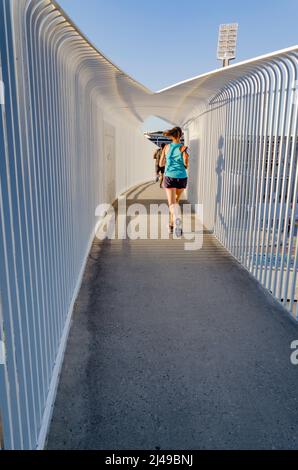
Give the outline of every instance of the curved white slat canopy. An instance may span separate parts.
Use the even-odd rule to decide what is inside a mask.
[[[269,61],[278,55],[298,50],[298,45],[264,55],[224,68],[217,69],[180,82],[156,92],[154,92],[138,82],[118,67],[91,43],[87,38],[72,21],[56,1],[51,1],[52,7],[62,19],[70,25],[75,33],[72,40],[74,49],[80,39],[80,59],[87,67],[94,86],[110,111],[114,112],[138,123],[143,122],[149,115],[155,115],[170,122],[181,125],[197,115],[200,104],[206,103],[209,99],[232,80],[237,80],[254,67]]]
[[[0,83],[3,89],[0,119],[0,249],[1,306],[0,340],[5,339],[5,354],[0,395],[0,406],[5,449],[22,449],[43,448],[51,415],[75,302],[100,218],[96,208],[111,202],[130,188],[152,179],[154,146],[142,134],[139,124],[152,114],[184,127],[186,143],[191,149],[187,200],[204,208],[204,225],[252,275],[280,301],[288,300],[288,310],[297,315],[298,243],[295,243],[298,188],[297,146],[293,145],[298,134],[297,86],[298,82],[298,47],[293,47],[195,77],[156,92],[150,90],[119,69],[86,38],[54,0],[0,0]],[[282,247],[280,254],[274,247]]]

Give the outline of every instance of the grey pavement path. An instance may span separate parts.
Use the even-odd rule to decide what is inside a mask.
[[[205,234],[202,250],[185,252],[182,240],[131,240],[94,241],[75,308],[48,439],[48,449],[266,449],[287,449],[298,448],[298,367],[290,363],[290,343],[298,337],[298,328],[281,307],[228,253],[211,234]],[[152,183],[130,193],[130,202],[164,200],[164,192]]]

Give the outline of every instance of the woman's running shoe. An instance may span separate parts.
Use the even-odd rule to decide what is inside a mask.
[[[182,220],[179,218],[178,217],[175,221],[175,234],[177,238],[180,238],[181,237],[183,232],[182,229]]]

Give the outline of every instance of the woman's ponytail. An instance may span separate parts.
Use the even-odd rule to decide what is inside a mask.
[[[182,135],[182,129],[179,127],[174,127],[173,129],[167,130],[163,132],[163,135],[167,137],[172,137],[176,139],[180,139]]]

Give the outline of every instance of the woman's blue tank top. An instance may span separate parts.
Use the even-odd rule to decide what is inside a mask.
[[[165,176],[173,178],[179,178],[179,179],[187,177],[187,173],[184,164],[183,154],[180,151],[181,143],[175,144],[177,143],[170,143],[168,151],[166,155],[166,159]]]

